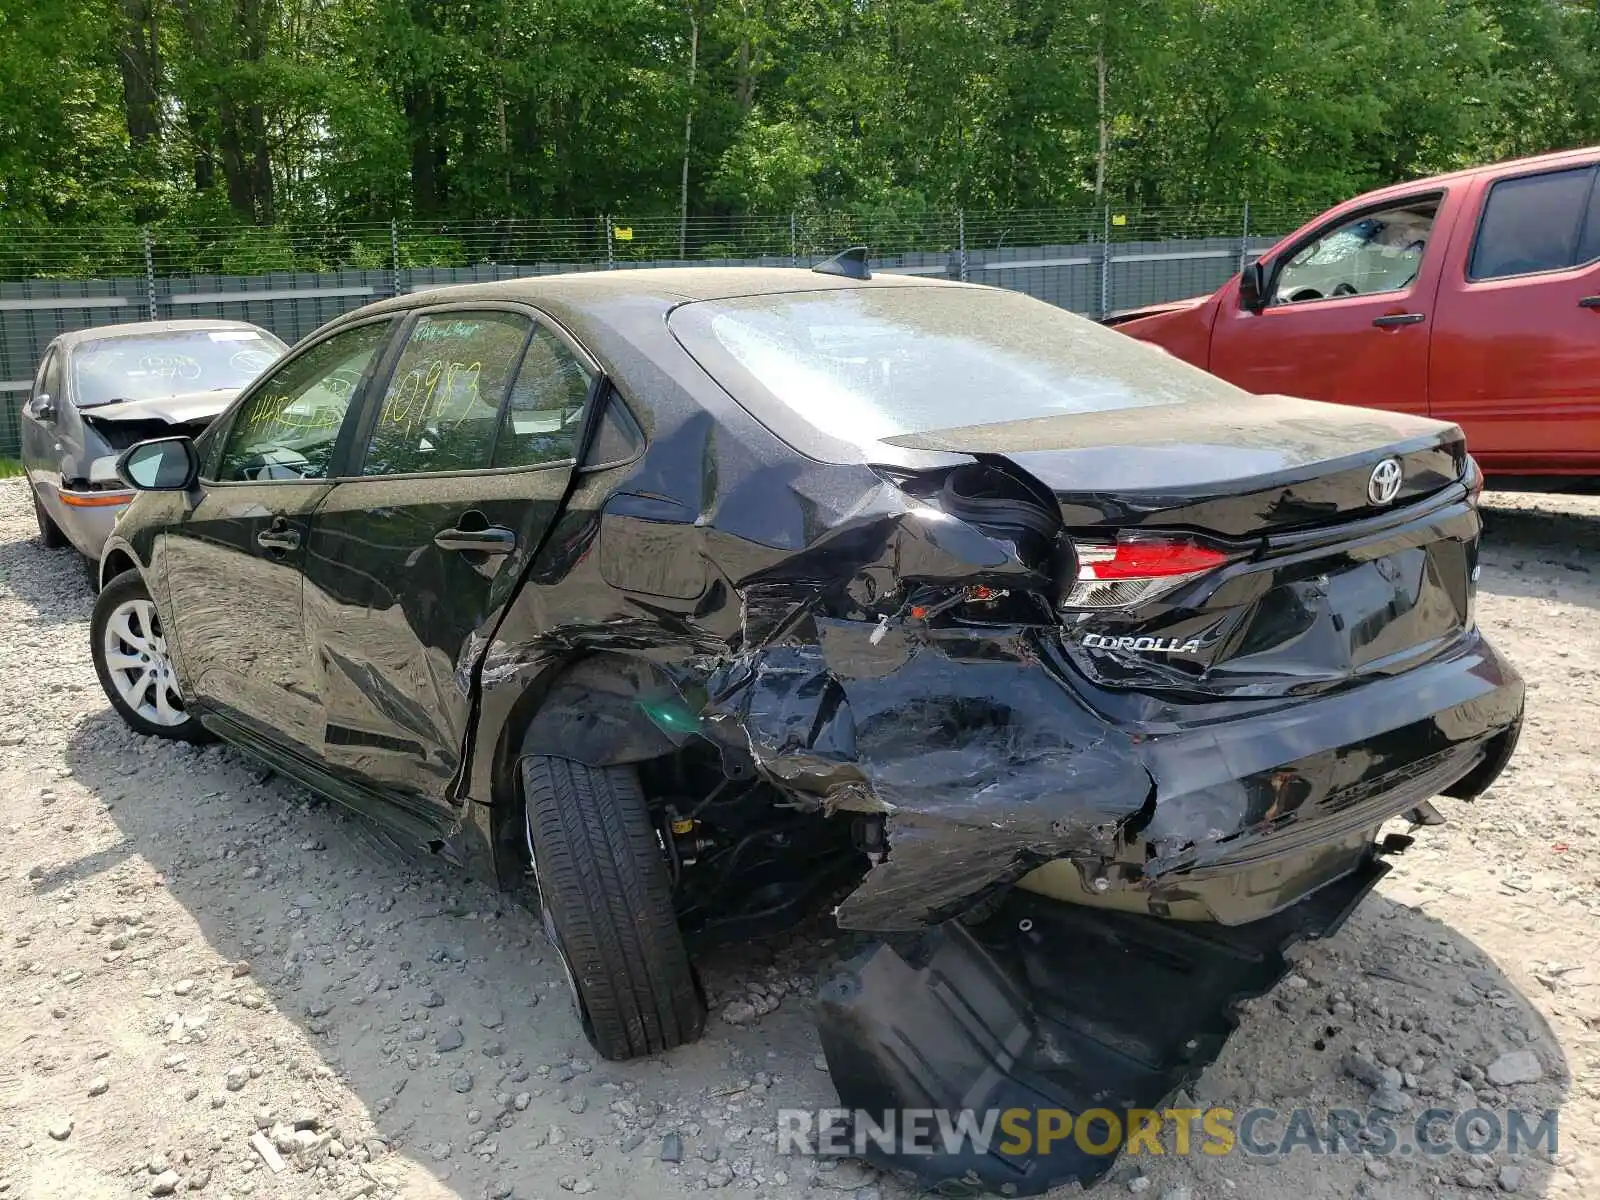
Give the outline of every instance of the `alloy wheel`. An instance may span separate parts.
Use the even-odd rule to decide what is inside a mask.
[[[153,724],[170,727],[182,725],[188,718],[154,605],[148,598],[129,599],[116,607],[106,623],[102,648],[107,672],[120,697],[131,710]]]

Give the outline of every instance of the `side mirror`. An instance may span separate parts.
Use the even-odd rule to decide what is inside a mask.
[[[54,421],[56,414],[55,404],[52,396],[48,393],[41,392],[34,396],[28,406],[28,413],[35,419],[42,421]]]
[[[1257,314],[1265,307],[1266,299],[1268,269],[1264,261],[1258,260],[1246,265],[1241,273],[1239,287],[1240,308]]]
[[[186,491],[195,484],[199,471],[199,456],[193,443],[188,437],[166,437],[140,442],[123,453],[117,461],[116,472],[119,479],[129,487],[141,491]]]

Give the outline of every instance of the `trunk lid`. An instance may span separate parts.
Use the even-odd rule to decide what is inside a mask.
[[[1226,401],[1043,418],[900,437],[893,442],[914,449],[972,454],[991,466],[1020,472],[1052,492],[1066,531],[1086,563],[1121,544],[1132,562],[1159,560],[1147,547],[1192,547],[1212,563],[1149,599],[1121,600],[1139,589],[1101,592],[1102,602],[1061,607],[1064,648],[1087,677],[1102,685],[1205,699],[1311,695],[1369,673],[1402,671],[1440,654],[1470,627],[1480,519],[1464,478],[1468,470],[1463,437],[1454,425],[1411,416],[1282,398],[1235,395]],[[1397,464],[1400,478],[1392,496],[1375,482],[1375,471],[1390,479]]]
[[[1281,397],[1257,397],[1229,390],[1215,400],[1049,417],[900,436],[886,440],[904,448],[1001,457],[1053,491],[1068,529],[1153,527],[1199,531],[1234,539],[1340,523],[1407,504],[1460,480],[1465,464],[1464,438],[1456,426],[1419,417]],[[1400,459],[1401,489],[1385,503],[1376,503],[1369,492],[1374,469],[1390,457]]]

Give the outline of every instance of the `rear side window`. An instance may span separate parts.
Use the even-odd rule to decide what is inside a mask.
[[[1600,260],[1600,169],[1597,169],[1597,182],[1591,190],[1588,210],[1576,257],[1576,264],[1587,264]]]
[[[494,457],[495,467],[538,465],[572,459],[584,408],[595,379],[569,349],[548,331],[540,327],[534,332],[511,394]]]
[[[490,310],[423,314],[412,328],[380,405],[363,465],[364,476],[480,470],[489,468],[502,406],[533,326],[532,319],[516,313]]]
[[[1594,257],[1600,237],[1583,229],[1591,206],[1596,172],[1593,166],[1498,181],[1490,190],[1471,257],[1468,277],[1475,280],[1494,279],[1566,268]],[[1580,253],[1580,245],[1589,251],[1587,255]]]

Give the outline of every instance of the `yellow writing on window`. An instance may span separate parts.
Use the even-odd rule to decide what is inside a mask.
[[[463,362],[435,359],[418,364],[395,383],[386,396],[379,418],[381,424],[398,426],[410,432],[432,424],[444,418],[452,405],[458,406],[456,425],[474,415],[473,411],[480,403],[479,383],[482,371],[482,362]]]

